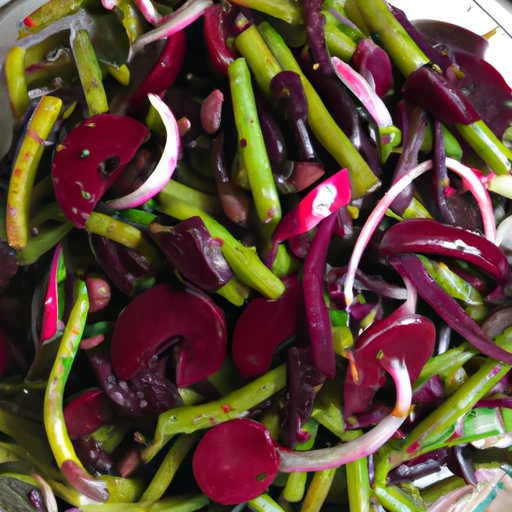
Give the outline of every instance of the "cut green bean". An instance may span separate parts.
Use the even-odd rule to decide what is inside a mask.
[[[335,56],[346,62],[349,62],[355,52],[357,45],[351,38],[339,29],[337,21],[331,13],[323,10],[322,13],[326,18],[325,33],[325,37],[328,51],[331,56]]]
[[[247,503],[250,508],[256,512],[284,512],[281,506],[277,503],[267,494],[263,494],[252,500]]]
[[[261,223],[275,227],[281,218],[281,208],[278,194],[259,121],[251,81],[251,76],[245,59],[241,58],[236,60],[229,66],[228,71],[235,121],[240,145],[257,213]]]
[[[422,512],[426,510],[426,507],[421,504],[415,503],[400,489],[396,486],[389,485],[385,486],[376,485],[373,493],[380,505],[390,512]]]
[[[193,512],[209,505],[209,501],[207,497],[203,495],[195,496],[176,496],[163,499],[155,502],[123,503],[110,503],[98,505],[92,504],[85,504],[79,507],[81,512]]]
[[[308,488],[301,510],[301,512],[320,512],[326,499],[332,484],[337,468],[336,468],[315,472],[314,476]]]
[[[313,132],[320,142],[343,168],[348,168],[350,174],[352,190],[352,198],[357,198],[377,189],[380,185],[380,181],[371,170],[366,162],[334,120],[311,84],[304,75],[291,51],[286,45],[281,37],[268,22],[264,22],[257,27],[262,37],[283,69],[296,72],[300,75],[308,103],[308,122]],[[265,62],[261,61],[258,66],[264,66]]]
[[[154,440],[143,451],[141,455],[144,461],[149,462],[174,435],[184,433],[189,434],[203,429],[210,428],[214,425],[244,416],[248,410],[272,396],[286,386],[286,365],[281,365],[241,388],[236,390],[221,398],[201,405],[176,408],[160,414]]]
[[[109,111],[108,103],[102,79],[102,73],[87,30],[82,29],[72,33],[71,40],[71,45],[88,107],[90,117],[91,116]]]
[[[179,436],[167,454],[154,477],[141,498],[141,502],[148,501],[154,501],[160,499],[170,485],[175,474],[181,464],[194,445],[197,438],[197,434],[183,434]]]
[[[171,179],[167,185],[162,190],[159,195],[159,202],[164,206],[177,200],[182,201],[203,210],[208,214],[212,216],[216,216],[222,213],[222,206],[220,200],[216,197],[194,189],[188,186]]]
[[[295,472],[290,474],[283,490],[283,496],[286,501],[290,503],[297,503],[301,501],[304,497],[306,485],[307,477],[307,472]]]
[[[351,512],[371,512],[371,492],[368,468],[368,457],[363,457],[347,464],[346,469],[349,503]],[[362,431],[350,431],[352,435],[352,439],[355,439],[362,435]],[[348,431],[344,437],[347,438]],[[345,439],[348,441],[351,439]]]
[[[223,241],[221,248],[223,254],[236,276],[243,282],[269,299],[277,299],[285,292],[285,286],[281,280],[265,266],[258,256],[254,248],[248,248],[243,245],[231,235],[228,230],[205,212],[199,208],[178,200],[162,204],[158,195],[154,204],[155,209],[179,220],[185,220],[194,216],[200,216],[211,235]]]
[[[14,46],[10,49],[7,55],[5,63],[5,77],[10,99],[11,109],[15,118],[19,119],[24,115],[28,108],[29,100],[25,70],[25,63],[26,49]]]
[[[303,18],[300,3],[294,0],[233,0],[233,3],[259,11],[263,12],[290,24],[303,24]]]
[[[9,184],[7,203],[7,213],[6,222],[8,242],[14,249],[22,249],[26,247],[29,239],[29,215],[30,197],[38,167],[44,151],[44,141],[48,138],[60,113],[62,105],[62,100],[51,96],[43,96],[40,101],[33,115],[15,160]]]

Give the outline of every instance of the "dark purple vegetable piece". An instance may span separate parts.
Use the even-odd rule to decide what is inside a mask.
[[[456,445],[449,449],[447,463],[447,467],[454,475],[463,479],[467,485],[471,485],[475,486],[478,484],[478,480],[475,474],[475,467],[472,461],[468,456],[466,446]]]
[[[10,352],[9,347],[9,343],[8,339],[2,329],[0,327],[0,376],[3,375],[11,360]]]
[[[223,211],[230,220],[236,224],[246,227],[250,209],[250,200],[244,190],[237,186],[232,182],[226,169],[224,139],[224,133],[222,132],[213,140],[212,147],[212,165],[216,182],[218,194],[222,204]]]
[[[489,357],[512,365],[512,354],[494,344],[478,325],[450,295],[440,288],[426,269],[419,258],[414,254],[405,254],[403,255],[390,257],[389,260],[398,272],[409,279],[420,295],[452,329],[456,331],[471,344],[481,352]]]
[[[346,417],[366,410],[377,390],[385,384],[385,373],[377,358],[378,354],[382,351],[387,358],[395,358],[404,362],[408,370],[411,384],[415,382],[426,362],[433,352],[436,339],[435,325],[427,318],[421,315],[411,314],[404,314],[399,307],[389,316],[367,328],[356,341],[356,348],[353,353],[353,360],[356,371],[347,371],[344,389],[344,403]]]
[[[312,142],[309,134],[307,121],[308,117],[308,104],[300,76],[296,73],[292,71],[282,71],[273,77],[270,83],[270,89],[275,103],[284,114],[285,118],[292,128],[298,148],[299,154],[299,159],[303,161],[316,161],[316,156]]]
[[[414,20],[412,23],[415,29],[434,47],[442,45],[452,51],[460,51],[472,54],[480,58],[484,59],[489,46],[488,40],[481,36],[463,27],[450,23],[438,20],[428,20]]]
[[[52,165],[52,178],[57,200],[65,216],[77,227],[84,228],[90,214],[98,202],[122,171],[127,163],[133,158],[138,148],[148,136],[149,132],[143,124],[129,117],[110,114],[98,114],[86,120],[69,133],[57,148]]]
[[[403,482],[411,483],[418,479],[440,472],[442,467],[446,464],[448,455],[446,449],[439,450],[435,450],[401,465],[391,471],[388,476],[388,482],[391,484],[397,484]]]
[[[206,292],[214,292],[226,284],[234,275],[223,255],[221,249],[221,242],[212,238],[202,219],[196,216],[185,220],[172,227],[163,226],[156,223],[150,224],[150,230],[154,239],[170,263],[187,279]]]
[[[385,418],[392,411],[391,407],[386,406],[381,403],[376,403],[369,409],[363,413],[353,416],[351,416],[349,421],[347,422],[346,427],[350,430],[366,428],[373,425],[377,424]]]
[[[445,395],[443,385],[439,375],[435,375],[424,384],[420,389],[413,393],[412,402],[416,404],[420,404],[424,405],[433,404],[440,401]]]
[[[164,377],[165,365],[161,363],[154,365],[145,365],[129,382],[119,379],[114,372],[108,351],[100,348],[92,351],[89,355],[89,359],[99,384],[120,416],[135,418],[143,418],[154,417],[161,413],[174,407],[182,406],[183,402],[175,386]],[[167,360],[163,357],[162,361]]]
[[[295,449],[302,426],[310,419],[316,394],[320,389],[325,379],[314,367],[309,348],[303,348],[293,347],[288,350],[287,359],[287,385],[289,396],[287,407],[287,416],[281,432],[285,446],[291,449]]]
[[[379,97],[383,97],[389,90],[393,81],[391,61],[388,54],[384,50],[378,46],[369,38],[365,38],[359,42],[352,57],[352,63],[356,69],[375,90]]]
[[[263,136],[268,155],[274,174],[279,170],[281,163],[287,159],[287,149],[284,136],[277,122],[267,106],[263,101],[256,98],[258,115]]]
[[[107,474],[105,475],[113,474],[114,470],[114,463],[109,454],[105,452],[101,443],[92,436],[87,436],[79,439],[74,442],[73,445],[80,460],[89,472],[95,474],[93,473]]]
[[[335,378],[336,370],[333,337],[329,313],[324,297],[324,276],[328,247],[336,225],[337,217],[334,213],[322,220],[311,244],[311,248],[304,263],[303,282],[303,288],[311,347],[311,353],[315,368],[327,379]]]
[[[135,263],[140,260],[135,252],[118,243],[98,235],[90,235],[90,245],[98,263],[105,273],[118,289],[128,296],[132,296],[145,288],[148,282],[154,275],[154,271],[147,267],[145,268]]]
[[[151,93],[159,95],[161,94],[174,83],[181,69],[184,60],[187,43],[187,38],[184,30],[175,33],[168,38],[156,65],[151,72],[129,100],[128,107],[132,108],[138,105],[142,101],[147,101],[148,95]]]
[[[282,278],[287,288],[280,298],[274,301],[258,297],[252,300],[245,308],[238,320],[234,330],[232,342],[232,354],[234,363],[243,378],[252,378],[263,374],[270,369],[275,352],[281,343],[298,334],[302,326],[305,312],[301,285],[296,274],[292,274]]]
[[[290,250],[297,258],[301,259],[305,259],[310,249],[311,245],[311,236],[309,232],[300,234],[292,237],[287,242]]]
[[[219,89],[215,89],[206,97],[201,106],[201,124],[206,133],[213,134],[220,128],[221,122],[222,107],[224,99],[224,95]]]
[[[393,183],[395,183],[412,169],[418,165],[418,156],[426,133],[427,123],[427,118],[426,113],[423,109],[411,104],[412,103],[401,101],[398,110],[400,116],[403,136],[403,140],[402,145],[403,149],[393,176]],[[396,214],[402,215],[411,202],[415,189],[413,184],[408,185],[393,202],[391,207]]]
[[[474,123],[482,119],[475,108],[458,87],[451,84],[447,78],[428,66],[423,66],[408,76],[402,91],[403,97],[418,104],[443,124],[450,124],[454,123],[466,125]]]
[[[322,164],[313,162],[292,161],[288,160],[283,161],[277,172],[274,172],[274,178],[278,188],[281,193],[296,193],[301,192],[316,182],[325,174],[325,170]]]
[[[0,292],[9,285],[10,281],[16,274],[18,270],[16,255],[15,251],[10,247],[6,241],[0,239]]]
[[[91,434],[104,425],[110,424],[115,421],[116,415],[110,404],[109,400],[103,391],[99,389],[92,389],[81,394],[72,400],[64,409],[64,417],[69,436],[73,440]]]
[[[476,56],[462,52],[455,52],[455,58],[460,69],[465,75],[458,85],[464,95],[472,104],[482,118],[498,138],[502,138],[505,131],[512,123],[512,90],[501,75],[491,64]]]
[[[46,506],[44,502],[44,500],[41,493],[38,489],[34,488],[28,493],[28,498],[31,504],[38,511],[43,512],[47,512]]]
[[[333,73],[326,44],[325,35],[325,27],[326,21],[325,17],[321,12],[323,0],[304,0],[303,5],[304,14],[303,16],[308,40],[313,57],[323,74],[330,75]]]
[[[205,10],[203,15],[204,19],[204,34],[208,52],[211,61],[215,69],[222,75],[227,75],[227,69],[232,62],[237,58],[237,53],[232,45],[228,44],[228,29],[227,16],[223,9],[223,4],[216,4],[209,7]]]
[[[507,329],[512,326],[512,307],[505,307],[507,308],[502,308],[495,311],[488,316],[481,326],[482,329],[490,339],[493,339],[504,332]]]
[[[483,236],[458,227],[446,225],[431,219],[409,219],[394,225],[385,232],[380,244],[380,249],[385,256],[403,253],[415,253],[434,254],[458,258],[475,265],[501,283],[506,282],[510,276],[510,269],[506,258],[496,245]]]
[[[177,358],[176,381],[178,387],[191,385],[209,377],[221,367],[226,352],[227,338],[226,327],[223,313],[208,296],[194,289],[176,289],[169,285],[162,284],[150,288],[134,299],[121,313],[114,329],[111,350],[113,367],[117,376],[125,380],[132,378],[156,355],[177,342],[181,342]]]
[[[209,430],[200,442],[194,454],[193,461],[193,470],[196,481],[204,494],[212,500],[225,505],[233,505],[245,502],[257,497],[267,489],[274,479],[278,471],[279,459],[273,444],[270,434],[262,424],[248,419],[236,419],[220,424]]]

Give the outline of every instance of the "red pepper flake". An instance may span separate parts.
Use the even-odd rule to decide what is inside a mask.
[[[231,406],[228,404],[223,404],[221,408],[223,412],[227,414],[228,413],[231,411]]]
[[[32,28],[36,26],[36,22],[29,16],[23,20],[23,22],[27,28]]]
[[[240,141],[240,144],[242,148],[248,147],[247,146],[247,140],[244,138],[243,137]]]
[[[59,144],[56,148],[57,153],[58,152],[65,149],[65,146],[63,144]]]
[[[407,448],[406,452],[409,454],[414,453],[420,448],[419,442],[417,441],[415,441],[411,446]]]
[[[74,328],[73,328],[71,332],[75,335],[79,335],[80,333],[80,331],[78,329]]]
[[[16,168],[13,173],[16,176],[20,176],[22,174],[22,170],[20,168]]]

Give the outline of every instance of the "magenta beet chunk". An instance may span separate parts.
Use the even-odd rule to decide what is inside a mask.
[[[279,462],[270,434],[262,424],[249,419],[236,419],[218,425],[208,431],[199,444],[193,458],[193,470],[196,481],[204,494],[209,498],[224,505],[233,505],[245,502],[255,498],[264,492],[273,481],[277,473]]]
[[[485,237],[461,228],[444,224],[431,219],[411,219],[396,224],[387,230],[380,244],[380,249],[384,255],[389,256],[405,253],[412,253],[435,254],[443,256],[450,256],[464,260],[478,267],[490,275],[499,282],[506,282],[510,275],[510,269],[506,258],[497,246]]]
[[[224,314],[207,295],[192,289],[176,289],[169,285],[162,284],[150,288],[133,300],[121,313],[114,329],[111,351],[113,368],[119,378],[125,380],[130,379],[149,363],[152,357],[176,342],[181,342],[176,369],[176,384],[180,387],[191,385],[207,378],[221,367],[226,352],[227,336]]]
[[[172,227],[166,227],[155,224],[151,225],[152,236],[171,264],[187,279],[205,291],[214,292],[226,284],[234,275],[222,253],[220,243],[211,236],[203,221],[200,217],[196,216],[185,220]]]
[[[283,281],[287,287],[285,292],[279,299],[272,301],[260,297],[252,300],[244,310],[235,327],[232,343],[232,354],[234,362],[242,377],[247,378],[255,377],[263,374],[270,369],[275,352],[281,343],[298,333],[304,318],[304,307],[302,290],[296,274],[284,277]]]
[[[83,393],[71,400],[64,410],[64,417],[69,436],[73,440],[92,434],[102,426],[111,423],[115,420],[116,415],[103,391],[99,389],[93,389]]]
[[[99,114],[88,119],[72,130],[57,148],[52,165],[52,177],[57,200],[65,216],[77,227],[84,228],[87,220],[94,207],[133,157],[141,144],[147,139],[149,132],[143,124],[129,117],[110,114]]]
[[[358,338],[353,356],[359,379],[356,383],[352,371],[347,372],[344,390],[345,415],[349,416],[366,410],[377,390],[385,384],[385,373],[377,359],[380,350],[388,357],[404,361],[409,373],[411,384],[415,382],[427,360],[432,355],[435,343],[435,326],[429,319],[423,316],[412,314],[403,316],[398,309],[393,315],[373,324]]]

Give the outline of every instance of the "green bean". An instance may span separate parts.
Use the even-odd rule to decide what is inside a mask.
[[[287,502],[292,503],[297,503],[303,500],[305,492],[307,477],[307,472],[294,472],[289,474],[289,476],[285,486],[283,490],[283,497]]]
[[[368,461],[367,457],[363,457],[347,464],[346,468],[348,492],[350,510],[353,512],[371,512],[371,492],[368,469]],[[362,431],[350,431],[352,434],[352,439],[356,439],[362,435]],[[347,441],[352,440],[347,438]]]
[[[6,224],[8,241],[11,246],[16,249],[22,249],[26,247],[29,239],[29,213],[30,197],[38,167],[44,151],[44,143],[51,131],[60,113],[62,105],[61,99],[49,96],[43,96],[40,101],[33,115],[15,161],[9,184]]]
[[[160,499],[170,485],[175,474],[183,460],[195,444],[198,435],[194,433],[192,434],[183,434],[179,436],[165,457],[153,479],[140,499],[140,501],[154,501]]]
[[[102,73],[87,30],[82,29],[72,33],[71,40],[71,45],[88,107],[90,116],[103,113],[109,110],[108,103],[102,79]]]
[[[308,488],[301,510],[301,512],[320,512],[323,506],[333,482],[334,477],[337,468],[336,468],[315,472],[314,476]]]
[[[258,117],[255,100],[252,88],[250,72],[245,59],[241,58],[236,60],[229,66],[228,71],[236,127],[247,174],[257,213],[261,223],[275,227],[281,218],[281,208],[279,198]]]
[[[26,76],[25,75],[25,63],[26,49],[14,46],[10,49],[7,55],[5,63],[5,75],[10,101],[12,111],[15,118],[19,119],[24,115],[28,108],[29,101]]]
[[[322,14],[326,17],[325,33],[325,37],[328,51],[331,56],[335,56],[346,62],[349,62],[356,49],[356,43],[347,35],[339,29],[337,21],[332,14],[327,11],[322,11]]]
[[[284,512],[280,505],[273,500],[268,494],[263,494],[252,500],[247,503],[250,508],[251,509],[257,512]]]
[[[300,4],[293,0],[233,0],[233,3],[263,12],[291,24],[303,24]]]

